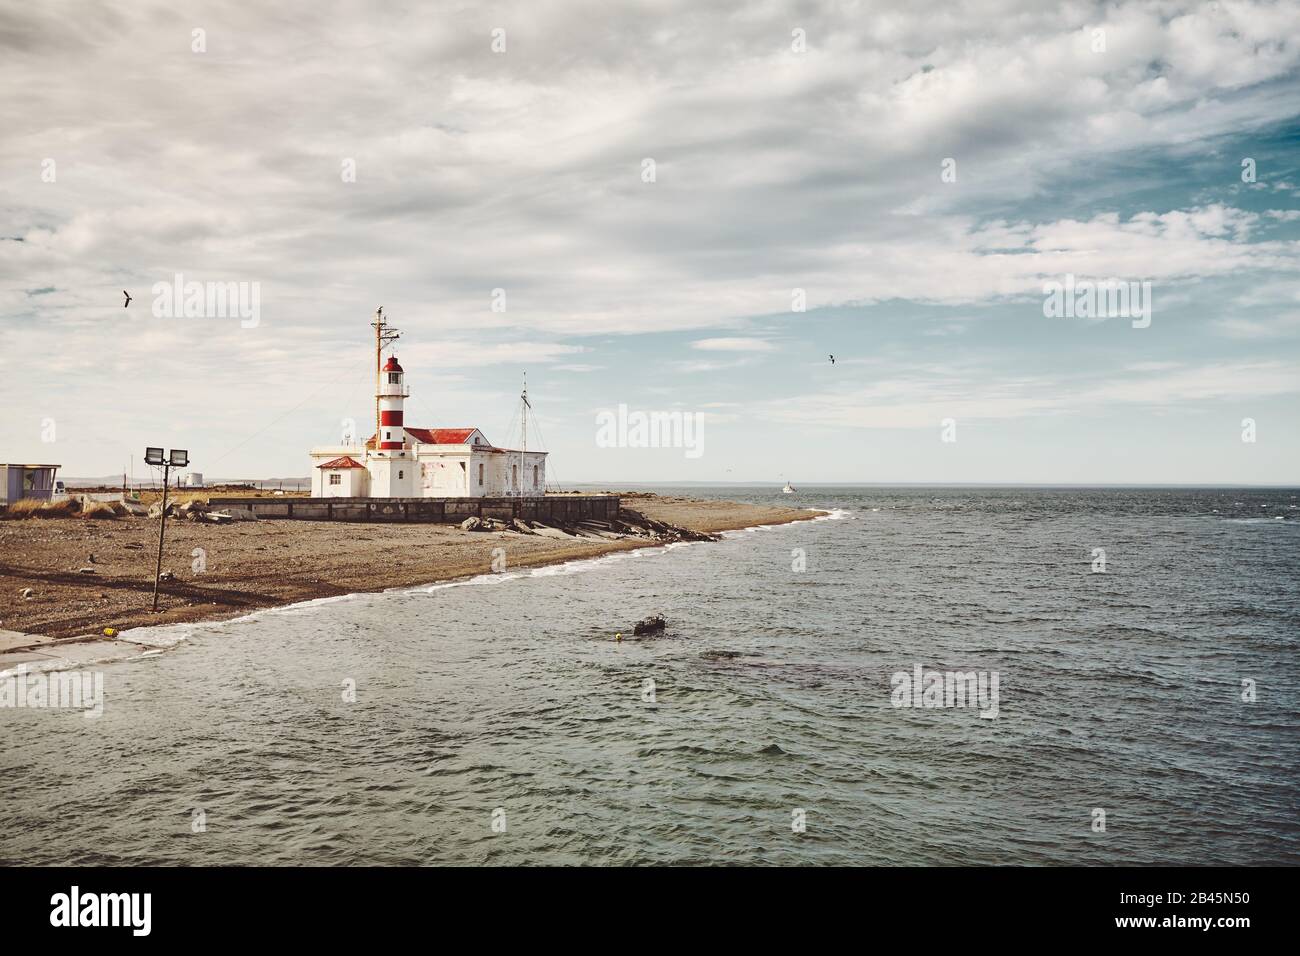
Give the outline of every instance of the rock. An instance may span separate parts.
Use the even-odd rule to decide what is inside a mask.
[[[78,569],[78,573],[81,574],[93,575],[97,573],[96,569],[89,567],[82,567]]]
[[[665,618],[660,614],[639,621],[634,627],[633,632],[636,635],[645,635],[661,633],[666,627],[666,623]]]
[[[33,600],[35,593],[32,588],[28,587],[20,590],[21,596],[26,600]]]
[[[161,572],[158,577],[158,581],[173,581],[175,578],[174,573],[169,570]]]
[[[710,650],[701,653],[699,656],[703,659],[708,660],[730,660],[739,658],[746,655],[739,651],[729,650]]]
[[[220,512],[206,512],[201,515],[202,519],[208,522],[218,524],[227,524],[231,523],[235,520],[231,514]]]
[[[471,531],[479,530],[482,523],[481,519],[475,516],[470,516],[460,523],[460,527],[462,530]]]
[[[169,512],[193,521],[203,520],[208,513],[208,506],[203,502],[196,500],[190,500],[175,508],[175,512]]]
[[[524,534],[534,534],[533,529],[523,520],[517,518],[512,521],[511,525],[512,529]]]

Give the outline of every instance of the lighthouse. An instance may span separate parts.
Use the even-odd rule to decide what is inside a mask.
[[[396,356],[387,351],[401,335],[388,321],[380,307],[372,320],[375,375],[373,437],[359,443],[351,431],[343,444],[316,446],[309,451],[313,466],[312,497],[345,499],[336,505],[368,498],[407,499],[451,498],[538,497],[545,495],[547,452],[527,448],[532,406],[525,389],[522,396],[524,449],[495,447],[477,427],[412,427],[404,421],[404,401],[410,395],[403,368]],[[401,513],[386,505],[379,513],[386,515]],[[370,510],[361,512],[369,521]]]
[[[404,372],[395,355],[390,355],[380,371],[376,395],[378,414],[378,431],[374,448],[370,450],[367,463],[370,474],[370,497],[410,497],[415,493],[417,463],[408,441],[404,423],[404,398],[410,393],[404,382]]]
[[[379,425],[381,430],[379,446],[380,450],[396,450],[405,447],[403,412],[404,399],[408,393],[403,381],[404,372],[395,355],[389,357],[381,372],[381,380],[377,396],[380,413]]]

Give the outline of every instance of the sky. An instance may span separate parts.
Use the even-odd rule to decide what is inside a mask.
[[[549,450],[552,483],[647,481],[1150,483],[1300,484],[1300,3],[1232,2],[771,3],[427,3],[392,9],[366,3],[0,3],[0,303],[0,460],[60,463],[64,476],[145,475],[145,446],[183,447],[205,476],[307,476],[309,447],[339,442],[345,420],[373,421],[372,315],[378,305],[403,335],[394,348],[412,390],[405,421],[416,427],[478,426],[498,446],[517,442],[518,393],[525,371],[534,412],[528,445]],[[1112,279],[1145,293],[1150,317],[1047,314],[1047,288]],[[628,415],[682,415],[690,447],[636,447],[637,432],[602,436],[600,422],[623,405]],[[176,278],[257,293],[255,316],[205,304],[189,317],[161,294]]]

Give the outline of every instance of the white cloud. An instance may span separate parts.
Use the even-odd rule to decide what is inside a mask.
[[[1071,415],[1119,405],[1190,408],[1228,398],[1259,398],[1300,393],[1300,364],[1280,361],[1213,363],[1189,368],[1171,363],[1136,363],[1125,374],[1112,377],[1077,377],[1065,391],[1054,381],[1035,379],[993,381],[972,367],[949,370],[914,368],[908,375],[877,381],[871,387],[830,390],[765,402],[754,414],[785,423],[837,427],[902,429],[937,428],[945,417],[961,422],[1011,419],[1045,415]]]
[[[694,341],[691,346],[696,349],[708,351],[754,352],[766,352],[773,351],[775,347],[771,342],[763,339],[736,337],[738,338],[712,338]]]
[[[104,383],[133,381],[145,408],[175,402],[196,424],[218,429],[267,407],[291,406],[326,381],[365,390],[368,317],[381,302],[405,334],[397,351],[410,368],[466,377],[469,396],[535,363],[570,373],[597,371],[570,337],[684,331],[694,340],[691,359],[655,361],[667,387],[756,364],[814,315],[791,316],[791,289],[807,289],[809,308],[900,299],[945,305],[1014,300],[1036,310],[1043,280],[1067,274],[1153,281],[1158,311],[1208,278],[1252,277],[1258,290],[1295,284],[1300,242],[1275,238],[1294,211],[1249,212],[1211,196],[1125,204],[1132,182],[1101,183],[1092,203],[1075,194],[1080,172],[1158,147],[1205,159],[1223,137],[1252,134],[1300,115],[1300,9],[1294,4],[1170,0],[1159,4],[1021,0],[924,10],[902,0],[873,5],[870,17],[825,4],[799,10],[809,52],[790,51],[790,10],[778,5],[671,0],[647,5],[501,4],[493,14],[509,31],[509,53],[491,53],[488,22],[475,7],[451,3],[374,13],[362,0],[329,4],[204,4],[207,53],[190,51],[191,16],[162,6],[123,5],[66,11],[29,3],[0,13],[0,85],[25,94],[0,99],[0,187],[6,224],[0,237],[0,349],[9,419],[29,422],[57,399],[86,435],[118,434],[127,419],[103,409]],[[889,399],[894,420],[924,420],[935,402],[964,401],[962,414],[1039,414],[1074,405],[1058,384],[993,388],[972,372],[970,398],[941,389],[941,377],[886,378],[870,395]],[[264,320],[257,330],[149,318],[148,287],[179,272],[200,280],[261,282]],[[1280,318],[1225,318],[1218,330],[1245,343],[1286,329]],[[858,421],[851,396],[809,399],[812,416]],[[976,320],[933,326],[932,345],[977,339]],[[20,458],[33,430],[0,431]],[[958,182],[940,182],[940,160],[956,158]],[[739,333],[760,315],[773,340]],[[1267,196],[1282,197],[1296,177],[1284,170]],[[1090,51],[1092,29],[1106,29],[1106,53]],[[642,158],[657,160],[656,182],[640,180]],[[1061,213],[1046,204],[1063,193],[1078,201]],[[356,160],[357,182],[342,181],[342,161]],[[508,311],[491,310],[496,288],[507,290]],[[44,160],[57,163],[57,181],[41,182]],[[138,296],[130,310],[120,308],[122,288]],[[1230,181],[1240,158],[1224,158]]]
[[[1271,339],[1295,337],[1300,334],[1300,313],[1289,313],[1274,317],[1261,319],[1229,318],[1216,321],[1213,326],[1225,337],[1237,339]]]
[[[444,369],[467,368],[507,364],[526,368],[530,364],[543,364],[556,362],[559,358],[586,352],[586,348],[555,343],[521,342],[506,342],[488,343],[459,340],[439,340],[435,341],[414,341],[404,344],[399,341],[393,348],[406,368],[433,368]]]

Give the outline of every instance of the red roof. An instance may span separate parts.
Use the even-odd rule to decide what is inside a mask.
[[[348,456],[344,456],[317,466],[319,468],[326,469],[364,468],[364,466]]]
[[[439,444],[462,444],[466,442],[476,429],[472,427],[462,428],[407,429],[420,443]]]
[[[415,442],[423,444],[464,444],[468,442],[470,437],[477,429],[472,427],[456,428],[438,428],[430,429],[405,426],[405,431]],[[373,447],[374,443],[373,435],[366,443],[366,447]],[[485,447],[490,447],[485,440]]]
[[[398,363],[395,355],[391,355],[383,368],[383,371],[392,371],[401,372],[403,371],[402,367]]]

